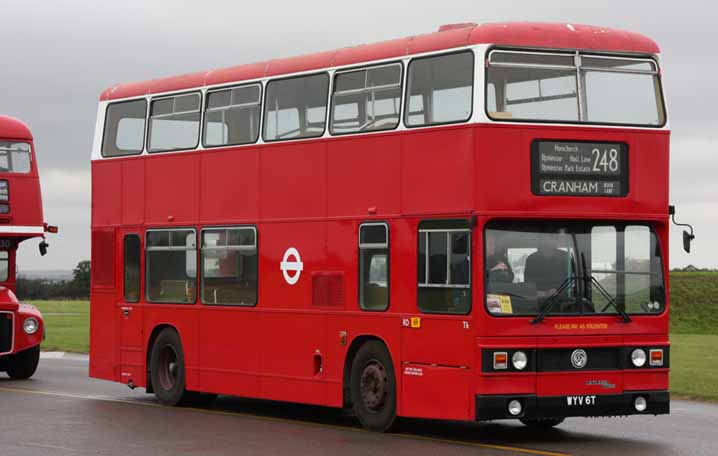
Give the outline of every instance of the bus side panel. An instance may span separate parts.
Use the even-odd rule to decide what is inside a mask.
[[[91,293],[90,350],[90,375],[94,377],[119,381],[120,377],[118,358],[118,345],[117,332],[118,322],[115,310],[116,291],[115,262],[115,234],[114,229],[93,229],[91,237]]]
[[[144,223],[145,195],[145,164],[144,160],[131,160],[123,162],[123,189],[124,193],[123,204],[123,216],[122,220],[125,225],[138,225]]]
[[[12,224],[22,226],[42,226],[44,221],[42,207],[39,178],[35,176],[19,175],[10,175],[2,179],[9,181],[9,188],[10,206],[12,217]]]
[[[403,388],[401,393],[402,403],[402,416],[420,418],[460,420],[471,420],[472,407],[471,392],[471,369],[406,363],[401,368],[400,376]]]
[[[472,211],[473,205],[473,177],[474,169],[473,128],[460,127],[418,132],[402,136],[402,172],[401,176],[402,196],[402,212],[407,213],[428,213],[441,214]]]
[[[259,148],[249,149],[245,148],[240,151],[235,150],[219,151],[201,155],[201,192],[200,221],[210,223],[215,223],[222,220],[257,220],[259,216],[258,199],[259,183]]]
[[[115,299],[114,290],[101,290],[92,290],[90,304],[90,348],[89,373],[90,377],[116,381],[120,381],[119,365],[117,361],[117,348],[116,325]]]
[[[169,222],[186,224],[193,223],[198,219],[199,209],[199,168],[200,164],[199,155],[195,154],[181,155],[151,156],[145,158],[145,187],[146,223],[166,224]]]
[[[92,227],[107,226],[117,225],[121,222],[122,202],[122,192],[118,190],[122,188],[122,169],[119,165],[111,160],[106,162],[96,161],[92,161]]]
[[[279,144],[262,149],[260,168],[260,212],[263,219],[313,218],[326,216],[326,203],[327,199],[326,188],[326,153],[327,147],[325,142],[298,142],[300,143]]]
[[[201,371],[200,376],[201,390],[207,392],[252,397],[259,397],[260,372],[259,357],[262,350],[261,333],[258,329],[261,315],[257,310],[250,308],[205,305],[199,313]]]
[[[396,178],[401,175],[400,136],[380,136],[356,137],[346,140],[330,141],[328,148],[328,216],[367,215],[369,208],[375,208],[377,214],[395,214],[400,212],[400,180]],[[350,245],[357,244],[355,239]]]
[[[258,308],[263,310],[258,324],[255,328],[255,349],[260,352],[260,364],[262,376],[260,397],[270,399],[321,404],[325,401],[325,387],[323,383],[323,366],[326,350],[326,316],[322,310],[329,311],[338,308],[325,301],[314,303],[314,279],[326,272],[326,222],[301,222],[297,223],[268,223],[259,225],[259,282],[260,290]],[[286,270],[289,283],[279,265],[285,260],[285,254],[290,247],[296,249],[300,258],[290,255],[285,261],[300,266],[302,271]],[[294,277],[297,283],[291,284]]]

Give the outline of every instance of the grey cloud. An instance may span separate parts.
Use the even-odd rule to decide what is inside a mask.
[[[33,247],[23,249],[20,260],[26,269],[69,268],[80,259],[89,258],[89,186],[86,194],[69,201],[64,183],[48,176],[55,170],[85,179],[89,174],[89,158],[99,92],[114,83],[148,79],[431,32],[443,23],[524,20],[553,21],[596,24],[641,32],[655,39],[662,48],[665,80],[673,131],[672,194],[680,208],[681,220],[695,222],[699,237],[696,252],[689,257],[679,252],[679,230],[673,229],[672,265],[717,265],[711,253],[718,252],[718,241],[712,241],[710,234],[718,229],[718,222],[708,214],[715,209],[716,186],[713,176],[718,164],[716,139],[718,95],[713,82],[718,69],[712,61],[718,36],[715,25],[717,7],[709,1],[686,1],[680,2],[605,0],[600,2],[546,1],[479,2],[473,1],[407,1],[365,0],[358,9],[353,3],[333,1],[252,3],[231,1],[159,1],[127,0],[122,2],[21,0],[3,1],[3,24],[1,28],[0,112],[25,119],[36,136],[45,193],[47,220],[62,226],[62,235],[53,240],[53,251],[41,260]]]

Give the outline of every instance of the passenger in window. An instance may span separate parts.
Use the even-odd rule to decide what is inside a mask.
[[[557,290],[569,276],[572,270],[571,257],[566,251],[559,249],[560,243],[560,234],[556,233],[543,233],[538,235],[538,250],[526,258],[524,278],[526,283],[534,283],[537,290],[537,296],[541,299],[546,299],[553,295]]]
[[[500,241],[494,236],[489,235],[486,239],[486,256],[487,260],[486,263],[487,277],[490,282],[495,282],[512,283],[514,279],[514,273],[508,260],[507,249],[500,245]]]

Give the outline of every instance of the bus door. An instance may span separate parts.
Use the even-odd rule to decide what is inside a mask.
[[[120,374],[122,383],[145,384],[144,358],[142,324],[142,308],[139,304],[141,291],[141,271],[142,245],[141,236],[137,233],[125,233],[122,239],[120,258],[123,258],[122,278],[123,282],[122,292],[117,303],[117,310],[119,314],[120,356]]]
[[[419,225],[418,246],[418,276],[416,313],[402,317],[402,414],[408,416],[464,420],[471,419],[471,369],[473,352],[471,330],[471,231],[466,220],[456,221],[437,221],[423,222]],[[437,402],[443,404],[440,411],[436,406]]]

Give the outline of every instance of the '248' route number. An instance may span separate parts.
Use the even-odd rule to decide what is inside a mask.
[[[597,148],[592,149],[593,167],[593,171],[606,173],[607,172],[617,172],[619,167],[618,156],[618,152],[614,147],[609,150],[603,150],[602,152]]]

